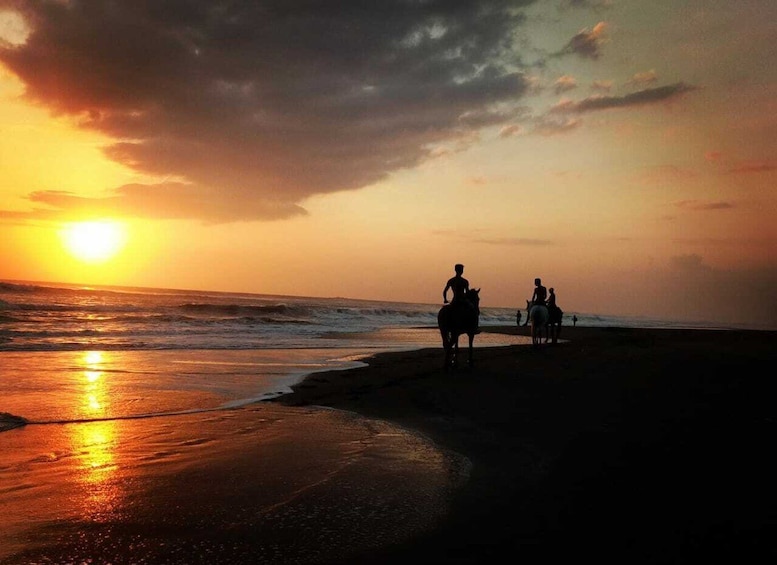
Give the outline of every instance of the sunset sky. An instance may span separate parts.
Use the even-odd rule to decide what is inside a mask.
[[[482,306],[524,307],[536,276],[555,289],[564,311],[777,325],[777,3],[772,0],[617,0],[177,1],[0,0],[0,279],[195,289],[441,303],[443,286],[459,261],[472,285],[481,288]],[[89,256],[89,242],[113,238],[101,232],[72,235],[79,223],[100,220],[120,232],[102,256]]]

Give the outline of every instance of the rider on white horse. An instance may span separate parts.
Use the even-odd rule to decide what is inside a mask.
[[[533,305],[545,305],[547,297],[547,289],[541,283],[541,278],[535,278],[535,288],[532,297],[531,301]]]

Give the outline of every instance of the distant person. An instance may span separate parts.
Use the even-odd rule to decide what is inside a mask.
[[[573,315],[572,322],[573,320],[573,327],[576,326],[576,323],[578,319],[576,315]]]
[[[547,289],[541,283],[541,279],[536,277],[534,282],[535,286],[531,300],[533,305],[546,305],[547,293]]]
[[[516,311],[516,322],[517,326],[520,326],[521,325],[522,313],[520,309]]]

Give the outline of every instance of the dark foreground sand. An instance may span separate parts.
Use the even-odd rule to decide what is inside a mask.
[[[442,374],[440,349],[377,355],[366,368],[315,375],[275,401],[292,406],[321,405],[350,410],[419,430],[439,444],[467,456],[473,464],[470,481],[455,497],[452,512],[436,530],[399,547],[355,559],[360,563],[567,563],[574,559],[595,563],[705,563],[711,559],[731,563],[772,563],[777,555],[777,464],[775,460],[777,381],[777,332],[656,330],[567,327],[558,345],[475,349],[475,368]],[[529,329],[504,327],[488,330],[524,334]]]

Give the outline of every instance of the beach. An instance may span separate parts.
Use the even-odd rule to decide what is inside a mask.
[[[475,348],[474,366],[443,372],[441,347],[380,353],[356,368],[314,373],[274,399],[232,409],[192,415],[59,425],[23,426],[0,434],[5,477],[15,476],[13,489],[0,486],[0,506],[6,521],[0,564],[44,563],[486,563],[520,559],[529,563],[562,563],[574,558],[617,563],[693,563],[716,559],[755,563],[776,557],[777,499],[772,486],[777,469],[770,452],[776,432],[773,401],[777,389],[769,367],[774,367],[777,332],[753,331],[564,327],[559,344]],[[527,327],[486,327],[483,332],[528,335]],[[52,451],[50,445],[80,446]]]
[[[434,532],[374,556],[362,562],[487,563],[515,559],[530,563],[563,563],[576,558],[610,563],[701,563],[713,559],[735,562],[765,562],[777,556],[777,499],[774,486],[777,467],[770,452],[777,430],[774,401],[777,384],[770,372],[776,361],[777,332],[674,330],[564,327],[560,344],[475,350],[475,367],[448,374],[441,372],[441,350],[430,349],[404,354],[379,355],[367,368],[328,374],[327,381],[306,381],[276,402],[292,405],[324,405],[385,419],[422,431],[438,443],[465,455],[473,463],[469,482],[456,494],[450,514]],[[529,328],[504,327],[490,330],[526,334]]]

